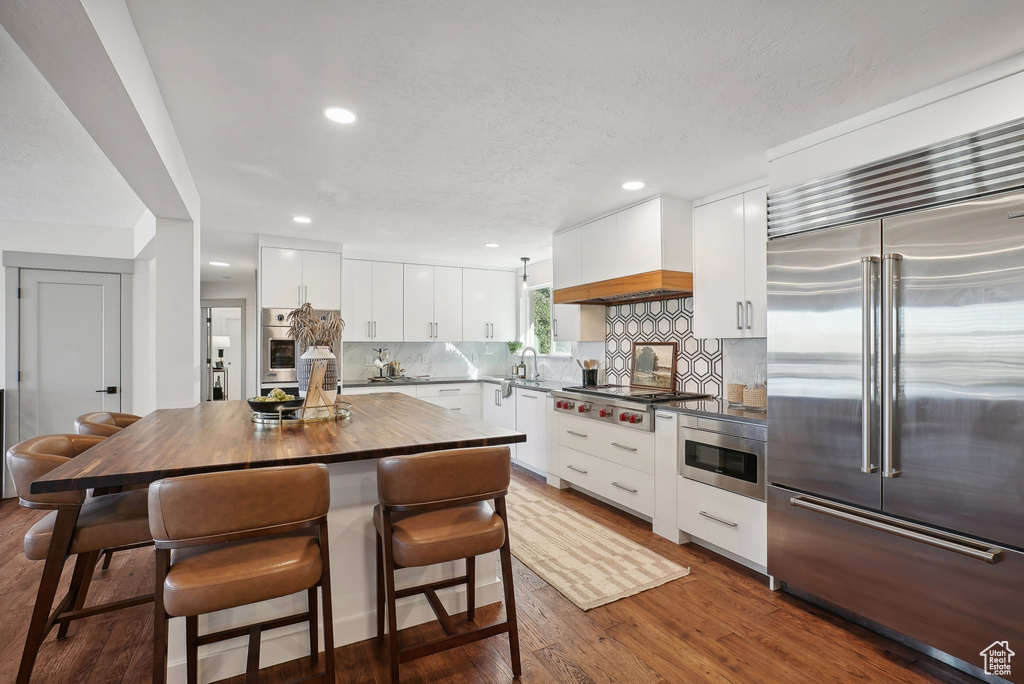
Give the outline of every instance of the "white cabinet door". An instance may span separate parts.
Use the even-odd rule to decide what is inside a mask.
[[[554,304],[552,307],[552,333],[554,341],[580,341],[580,306],[571,304]]]
[[[766,271],[767,209],[766,188],[760,188],[743,194],[744,212],[744,274],[746,311],[745,330],[747,337],[763,338],[767,336],[767,319],[766,315],[767,299],[766,285],[767,277]]]
[[[677,490],[676,483],[679,475],[678,456],[678,444],[679,432],[676,413],[667,411],[655,411],[655,494],[653,522],[654,532],[678,543],[677,511],[676,502]]]
[[[608,277],[620,277],[662,269],[662,238],[661,234],[662,210],[661,198],[655,198],[624,210],[616,214],[615,236],[619,239],[614,243],[609,243],[599,247],[605,258],[611,260],[611,267],[615,274]]]
[[[490,285],[488,293],[490,308],[490,341],[508,341],[515,340],[517,335],[516,314],[516,300],[520,290],[516,281],[516,273],[509,271],[490,271]]]
[[[414,342],[434,342],[434,296],[433,292],[434,278],[434,267],[427,265],[404,264],[404,340]]]
[[[553,289],[559,289],[579,285],[583,283],[582,262],[582,228],[578,227],[571,230],[553,235]]]
[[[371,329],[374,341],[399,342],[403,340],[403,302],[404,298],[403,281],[403,264],[387,262],[372,262],[372,309],[373,317]]]
[[[527,434],[527,441],[517,445],[517,459],[530,468],[541,473],[546,472],[547,415],[546,408],[546,394],[539,391],[516,388],[514,393],[516,409],[516,430]]]
[[[371,261],[343,259],[342,264],[342,296],[341,315],[347,325],[342,338],[346,341],[358,342],[370,341],[372,337],[372,269],[373,265]]]
[[[463,269],[452,267],[444,267],[434,266],[433,271],[433,307],[434,341],[463,341]]]
[[[623,274],[617,254],[623,247],[618,238],[616,227],[616,215],[614,214],[583,225],[581,229],[582,278],[584,283],[592,283],[617,277]],[[659,250],[660,246],[648,248]]]
[[[339,310],[341,306],[341,255],[337,253],[316,251],[302,251],[302,262],[303,300],[312,304],[315,309],[332,310]]]
[[[499,384],[482,383],[482,407],[481,415],[483,420],[512,430],[516,430],[516,405],[514,393],[506,398],[502,398]],[[517,458],[518,444],[509,444],[512,458]]]
[[[745,336],[743,322],[745,301],[743,240],[744,236],[744,216],[743,195],[738,195],[694,208],[694,298],[693,333],[698,338],[733,338]]]
[[[491,271],[476,269],[463,269],[463,291],[462,295],[463,315],[463,340],[469,342],[481,342],[490,340],[490,297],[493,296],[489,291]]]
[[[260,275],[261,279],[261,308],[284,308],[293,309],[301,304],[302,286],[302,250],[262,247]]]

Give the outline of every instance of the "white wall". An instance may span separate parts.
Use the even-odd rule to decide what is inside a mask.
[[[245,386],[247,395],[251,396],[258,394],[260,385],[258,377],[259,367],[259,357],[257,353],[257,337],[259,333],[260,313],[256,305],[255,273],[252,281],[248,283],[236,280],[215,282],[202,282],[200,288],[200,300],[223,299],[244,299],[246,304],[245,318],[246,338]],[[198,309],[195,316],[199,316]]]
[[[96,257],[132,259],[134,255],[134,229],[96,226],[80,226],[18,221],[0,220],[0,251],[11,251]],[[6,312],[5,280],[0,277],[0,319],[5,329],[17,325],[17,311]],[[7,387],[6,370],[6,353],[4,336],[0,336],[0,357],[5,361],[0,367],[0,386]]]
[[[133,405],[124,410],[137,415],[146,415],[156,409],[156,371],[155,342],[156,331],[155,300],[155,277],[156,261],[152,259],[136,259],[133,283],[133,356],[132,360],[133,370]]]

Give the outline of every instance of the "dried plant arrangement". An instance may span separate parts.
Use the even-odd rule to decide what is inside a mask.
[[[334,345],[341,337],[345,328],[345,324],[338,312],[331,311],[322,319],[315,313],[311,304],[307,302],[291,312],[287,315],[287,321],[289,325],[288,336],[298,342],[301,350],[305,350],[311,346],[327,346],[334,352]]]

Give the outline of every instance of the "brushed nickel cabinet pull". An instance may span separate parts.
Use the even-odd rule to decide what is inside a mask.
[[[614,442],[612,442],[611,445],[620,449],[625,450],[631,452],[637,452],[638,450],[637,448],[631,447]]]
[[[570,464],[566,466],[569,469],[582,474],[588,474],[588,471],[578,468]]]
[[[720,523],[732,527],[738,527],[738,523],[729,521],[722,519],[710,514],[705,511],[699,511],[699,514],[702,516]]]
[[[586,434],[580,433],[573,431],[569,430],[568,429],[567,434],[583,438],[587,438],[589,436]]]
[[[613,481],[611,484],[616,487],[620,489],[628,492],[634,494],[638,493],[638,490],[621,484]]]

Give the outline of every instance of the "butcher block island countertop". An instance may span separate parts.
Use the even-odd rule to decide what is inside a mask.
[[[66,463],[32,485],[34,491],[47,492],[147,483],[167,477],[215,471],[319,462],[328,464],[331,504],[328,512],[335,648],[375,636],[375,564],[376,540],[372,519],[377,497],[375,460],[383,456],[414,454],[452,448],[508,444],[526,441],[526,435],[461,415],[401,393],[342,396],[352,406],[350,419],[300,425],[273,426],[253,424],[245,401],[207,402],[194,408],[158,410]],[[200,631],[236,627],[258,620],[270,620],[306,610],[306,597],[303,593],[206,616],[200,622]],[[245,639],[210,644],[199,650],[199,674],[202,681],[222,680],[244,672],[246,660]],[[260,663],[265,666],[309,656],[308,634],[304,623],[263,632]],[[501,585],[497,576],[497,554],[478,556],[476,567],[476,602],[481,606],[501,600]],[[186,682],[184,621],[176,618],[169,622],[168,683]],[[458,577],[464,573],[464,561],[423,568],[400,569],[398,579],[401,586]],[[435,619],[423,596],[402,599],[397,612],[400,630]],[[462,613],[466,606],[464,586],[437,592],[450,614]],[[276,505],[271,497],[265,505]]]
[[[259,425],[251,422],[249,409],[245,401],[205,402],[192,409],[160,409],[32,483],[32,492],[37,493],[150,483],[161,478],[214,471],[311,463],[331,464],[456,448],[509,444],[527,441],[524,434],[470,418],[397,392],[339,397],[351,404],[351,418],[300,425]]]

